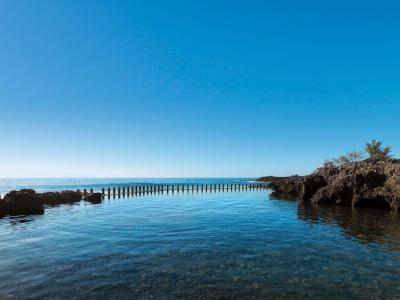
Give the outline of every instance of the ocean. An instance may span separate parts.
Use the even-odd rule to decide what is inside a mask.
[[[329,206],[317,207],[302,205],[297,202],[270,198],[268,189],[249,190],[150,194],[106,199],[100,204],[81,203],[48,207],[43,215],[0,218],[0,299],[301,299],[400,299],[400,217],[390,211]],[[42,190],[55,190],[100,187],[113,184],[225,183],[253,179],[147,179],[1,180],[2,191],[21,187]]]

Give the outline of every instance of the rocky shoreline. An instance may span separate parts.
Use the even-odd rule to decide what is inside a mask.
[[[50,206],[64,204],[72,204],[84,200],[93,203],[99,203],[102,201],[103,197],[101,193],[96,193],[84,195],[83,193],[76,191],[49,192],[41,193],[37,193],[31,189],[25,189],[18,191],[12,191],[6,194],[4,198],[0,200],[0,217],[8,215],[12,216],[36,214],[43,214],[45,206]]]
[[[272,191],[271,196],[277,198],[298,200],[304,203],[319,204],[331,204],[343,206],[358,207],[369,207],[389,209],[396,211],[400,211],[400,160],[396,159],[385,159],[381,160],[367,159],[366,160],[348,163],[338,166],[332,164],[328,164],[315,170],[312,174],[304,176],[296,176],[280,177],[268,176],[259,178],[258,181],[267,182],[269,187]]]

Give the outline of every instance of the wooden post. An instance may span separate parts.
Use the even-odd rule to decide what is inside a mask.
[[[118,196],[120,196],[121,192],[121,188],[119,186],[118,188]]]
[[[110,187],[109,186],[107,190],[108,196],[109,197],[110,197],[111,191]]]
[[[102,188],[102,192],[101,192],[104,197],[105,191],[105,190],[106,189]]]
[[[87,192],[87,190],[85,188],[83,191],[83,195],[86,196]]]

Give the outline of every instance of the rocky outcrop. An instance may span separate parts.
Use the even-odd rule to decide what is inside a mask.
[[[80,192],[74,191],[64,191],[60,192],[49,192],[37,194],[38,196],[41,200],[43,204],[48,205],[69,204],[73,203],[78,202],[82,199],[82,195]]]
[[[296,176],[284,177],[268,177],[265,181],[269,182],[269,186],[272,190],[271,197],[282,198],[289,200],[295,200],[299,198],[299,194],[302,184],[302,177],[295,175]]]
[[[84,197],[84,200],[94,204],[101,203],[103,198],[102,194],[100,193],[92,193],[94,194],[89,194]]]
[[[8,215],[13,215],[13,216],[17,215],[40,214],[44,214],[44,207],[42,202],[34,190],[25,189],[18,191],[12,191],[6,194],[5,198],[0,201],[0,217]]]
[[[0,200],[0,217],[6,216],[8,215],[13,216],[20,215],[43,214],[45,205],[71,204],[71,203],[78,202],[83,198],[81,192],[71,191],[53,192],[37,193],[33,190],[29,189],[24,189],[19,191],[12,191],[6,194],[4,199]]]
[[[297,199],[303,202],[310,202],[314,204],[328,203],[343,206],[387,208],[395,210],[400,210],[400,160],[387,159],[378,161],[374,160],[368,160],[346,164],[340,167],[336,167],[332,166],[319,168],[309,175],[305,176],[275,177],[264,177],[259,180],[268,182],[268,185],[273,191],[271,195],[276,198],[284,198]]]

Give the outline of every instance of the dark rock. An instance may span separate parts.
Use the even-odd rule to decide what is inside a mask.
[[[101,193],[92,193],[94,194],[89,194],[84,197],[84,200],[95,204],[103,202],[102,201],[103,197]]]
[[[48,205],[69,204],[73,203],[78,202],[82,199],[82,195],[80,192],[74,191],[63,191],[61,192],[49,192],[38,194],[37,193],[38,196],[41,200],[43,204]]]
[[[267,176],[258,178],[258,181],[269,182],[284,181],[282,180],[290,179],[294,177],[299,177],[298,175],[294,175],[292,176],[281,177],[273,176]]]
[[[11,191],[5,195],[4,199],[0,200],[0,216],[13,215],[11,216],[19,215],[40,214],[44,214],[44,208],[42,202],[37,195],[34,190],[26,189],[18,191]]]
[[[290,177],[269,177],[269,181],[267,186],[273,190],[271,196],[275,198],[281,198],[290,200],[299,199],[300,193],[302,186],[302,177],[298,176],[292,176]]]
[[[269,176],[260,178],[259,180],[268,182],[268,185],[273,191],[271,195],[276,198],[295,198],[303,202],[310,202],[314,204],[328,203],[343,206],[373,207],[378,208],[390,208],[394,210],[400,210],[400,160],[366,160],[359,162],[346,164],[340,167],[323,167],[316,170],[310,175],[306,176],[276,177]]]
[[[309,201],[319,189],[327,185],[327,182],[323,176],[317,175],[309,175],[311,176],[303,177],[302,180],[301,185],[299,193],[299,199],[302,201]]]

